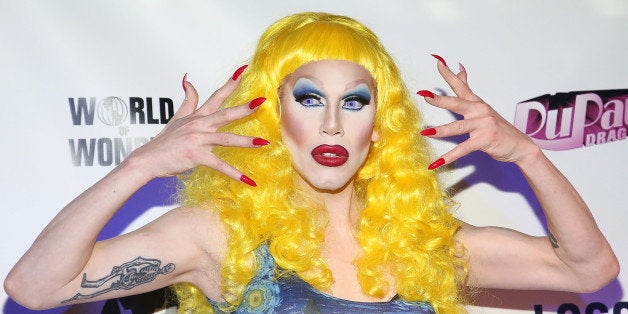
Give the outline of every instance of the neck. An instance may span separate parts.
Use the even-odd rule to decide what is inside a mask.
[[[354,193],[353,181],[350,181],[342,190],[335,193],[323,193],[320,195],[323,200],[329,216],[329,220],[328,229],[342,227],[352,229],[352,226],[357,222],[358,216],[358,208]]]
[[[352,235],[359,218],[359,208],[357,200],[354,193],[354,182],[351,180],[341,188],[333,191],[316,189],[304,181],[301,182],[306,185],[317,198],[321,200],[327,210],[329,220],[326,231],[327,236],[345,236]]]

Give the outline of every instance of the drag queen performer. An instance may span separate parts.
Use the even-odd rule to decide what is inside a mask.
[[[618,261],[583,200],[565,178],[526,135],[518,131],[469,89],[466,70],[461,65],[455,74],[441,57],[434,55],[437,69],[456,96],[438,96],[426,90],[417,91],[424,102],[463,115],[463,120],[421,130],[422,120],[393,60],[370,29],[350,18],[322,13],[300,13],[279,20],[263,34],[250,64],[237,70],[228,82],[199,107],[197,91],[184,77],[185,100],[164,130],[68,205],[49,224],[8,275],[4,288],[13,299],[27,307],[40,309],[136,294],[172,285],[181,302],[180,311],[299,312],[381,312],[452,313],[463,312],[461,290],[464,286],[515,289],[545,289],[581,292],[598,290],[618,275]],[[436,174],[439,168],[479,149],[497,160],[517,164],[543,207],[550,232],[547,237],[536,237],[497,227],[475,227],[455,219],[450,212],[454,203],[440,187]],[[181,180],[181,206],[134,232],[96,243],[100,230],[132,194],[153,178],[178,175]],[[425,137],[441,138],[469,133],[469,139],[440,157],[432,156]]]

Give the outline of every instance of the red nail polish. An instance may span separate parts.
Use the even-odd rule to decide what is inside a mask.
[[[433,93],[427,90],[420,90],[416,93],[419,95],[425,97],[433,98],[436,96]]]
[[[255,138],[252,140],[252,144],[258,146],[264,146],[269,144],[269,141],[266,140],[261,138]]]
[[[251,186],[256,187],[257,185],[254,181],[245,175],[243,175],[240,177],[240,181]]]
[[[249,108],[252,110],[256,108],[262,104],[266,99],[265,97],[258,97],[260,98],[253,99],[249,104]]]
[[[187,87],[186,89],[185,83],[187,80],[187,74],[186,72],[182,80],[182,87],[185,93],[186,91],[187,93]]]
[[[447,65],[444,59],[440,56],[435,54],[430,54],[435,58],[439,60],[439,61],[443,63],[443,65],[447,66]]]
[[[242,73],[248,66],[249,65],[244,65],[242,66],[236,70],[232,76],[232,80],[237,80]]]
[[[421,131],[420,134],[424,136],[429,136],[437,134],[435,128],[429,128]]]
[[[441,166],[445,163],[445,160],[442,158],[440,158],[438,159],[428,166],[428,170],[433,170]]]

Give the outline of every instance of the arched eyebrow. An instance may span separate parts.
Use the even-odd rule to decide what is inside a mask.
[[[365,84],[369,90],[371,89],[370,86],[373,85],[372,82],[368,82],[370,81],[362,78],[350,82],[345,85],[345,90],[347,90],[355,87],[361,84]]]

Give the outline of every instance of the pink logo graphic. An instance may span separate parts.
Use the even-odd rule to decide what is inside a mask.
[[[532,138],[541,148],[549,150],[566,150],[626,139],[628,124],[628,89],[616,90],[586,91],[579,92],[559,93],[552,95],[543,95],[517,104],[515,115],[514,126]]]

